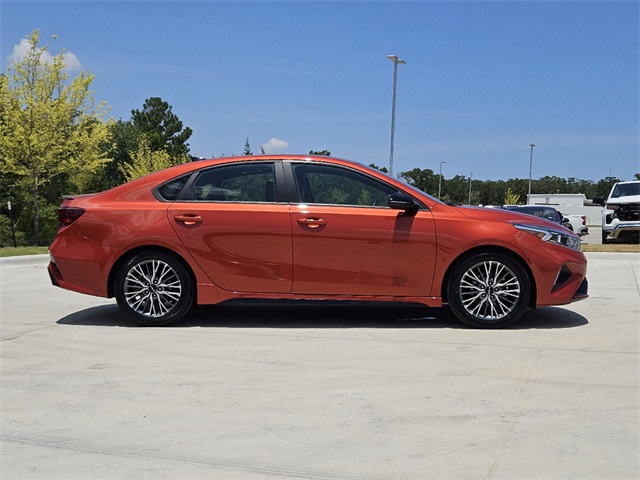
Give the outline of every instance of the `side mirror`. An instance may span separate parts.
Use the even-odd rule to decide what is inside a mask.
[[[594,202],[592,203],[598,204],[604,207],[605,203],[605,201],[604,197],[600,196],[596,197],[594,197],[592,201]]]
[[[411,197],[401,192],[397,192],[389,195],[387,204],[389,208],[399,210],[410,211],[414,211],[419,209],[419,205],[417,205]]]

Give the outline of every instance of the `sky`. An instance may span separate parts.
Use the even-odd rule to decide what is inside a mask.
[[[638,1],[231,1],[56,1],[0,0],[0,53],[3,73],[20,54],[22,40],[39,28],[41,45],[49,43],[52,55],[64,50],[70,76],[85,70],[95,76],[92,86],[94,98],[110,105],[109,117],[125,120],[150,97],[162,97],[193,134],[188,143],[192,155],[206,157],[242,154],[247,137],[254,153],[307,153],[311,150],[329,150],[333,156],[389,167],[394,64],[385,55],[394,54],[407,62],[398,66],[394,150],[394,174],[418,168],[481,180],[528,178],[531,163],[533,180],[547,175],[597,181],[611,175],[629,181],[640,171],[639,132],[639,5]]]

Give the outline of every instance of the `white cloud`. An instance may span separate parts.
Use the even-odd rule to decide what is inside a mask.
[[[19,44],[15,45],[14,46],[12,53],[9,58],[12,63],[17,63],[25,59],[31,48],[31,43],[26,39],[22,39]],[[68,71],[78,71],[82,69],[81,65],[76,55],[70,52],[63,52],[63,61]],[[46,64],[52,65],[54,58],[48,51],[44,51],[41,56],[41,61]]]
[[[289,146],[289,143],[283,140],[278,139],[274,137],[270,139],[267,143],[260,145],[266,154],[271,154],[284,153]]]

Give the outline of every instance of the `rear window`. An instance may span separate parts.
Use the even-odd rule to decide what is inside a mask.
[[[184,175],[168,182],[156,188],[153,192],[157,199],[167,201],[173,201],[177,200],[189,177],[189,175]]]

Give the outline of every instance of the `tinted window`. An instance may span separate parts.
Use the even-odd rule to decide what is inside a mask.
[[[177,199],[185,184],[189,177],[189,174],[170,181],[158,187],[155,193],[157,193],[156,197],[161,197],[157,199],[172,201]]]
[[[206,170],[198,174],[193,186],[193,198],[197,201],[244,202],[276,202],[274,166],[271,162],[259,164],[232,165],[219,167]]]
[[[388,196],[397,190],[372,178],[345,168],[323,165],[295,164],[293,169],[299,195],[302,203],[365,206],[387,206]]]
[[[561,215],[555,209],[546,207],[528,206],[517,206],[513,207],[506,207],[507,209],[543,218],[559,223],[562,219]]]

